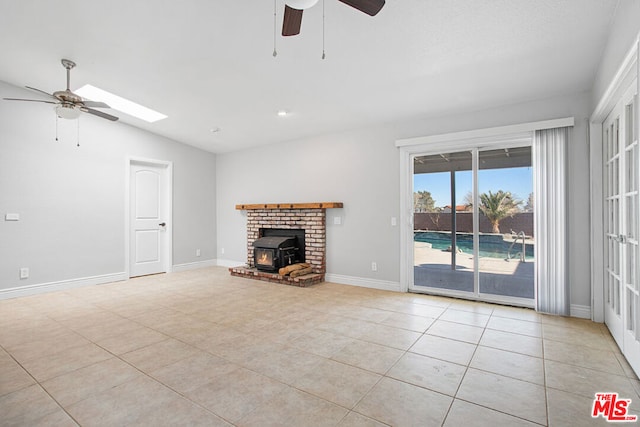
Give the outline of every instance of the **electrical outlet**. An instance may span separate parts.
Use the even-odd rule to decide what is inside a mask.
[[[339,216],[335,216],[334,219],[334,225],[340,225],[342,224],[341,217]]]
[[[397,218],[395,217],[391,217],[391,226],[397,226]]]
[[[20,279],[27,279],[29,276],[29,268],[20,268]]]
[[[201,251],[200,249],[196,249],[196,257],[200,257],[201,255]]]
[[[371,270],[373,271],[377,271],[377,264],[376,262],[372,262],[371,265]]]
[[[225,253],[225,249],[223,248],[221,248],[221,254],[224,255]]]

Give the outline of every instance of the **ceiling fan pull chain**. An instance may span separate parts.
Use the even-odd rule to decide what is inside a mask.
[[[55,114],[55,141],[57,142],[59,141],[58,136],[58,121],[59,119],[57,114]]]
[[[79,143],[80,139],[80,118],[78,118],[77,121],[77,147],[81,146],[80,145]]]
[[[274,21],[273,30],[273,40],[274,46],[273,55],[274,59],[277,55],[276,45],[277,35],[277,6],[276,4],[277,0],[274,0],[274,16],[273,23]]]
[[[323,12],[322,19],[322,60],[326,59],[325,50],[325,0],[323,0],[322,3]]]

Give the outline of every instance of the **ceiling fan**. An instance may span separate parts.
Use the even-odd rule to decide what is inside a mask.
[[[73,93],[70,89],[70,71],[77,65],[72,61],[64,58],[60,61],[66,70],[67,80],[67,85],[65,90],[57,91],[50,94],[42,90],[27,86],[26,88],[36,91],[53,99],[51,100],[21,99],[22,98],[3,98],[4,100],[17,101],[39,102],[52,104],[56,105],[55,110],[58,117],[68,119],[77,119],[82,111],[111,121],[117,121],[118,117],[105,113],[94,108],[111,108],[105,103],[85,100],[81,97]]]
[[[285,0],[285,8],[282,31],[282,36],[293,36],[299,34],[302,21],[303,10],[311,7],[316,4],[318,0]],[[356,9],[371,16],[375,16],[382,8],[385,4],[385,0],[337,0]]]

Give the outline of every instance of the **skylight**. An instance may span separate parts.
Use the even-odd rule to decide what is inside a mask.
[[[121,97],[91,85],[86,85],[74,91],[75,93],[88,100],[107,103],[112,109],[116,110],[151,123],[167,118],[167,116],[163,114]]]

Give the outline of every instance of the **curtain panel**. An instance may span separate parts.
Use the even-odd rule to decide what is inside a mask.
[[[567,221],[567,147],[569,136],[569,127],[536,130],[532,150],[534,166],[534,192],[535,196],[534,207],[535,214],[536,258],[535,278],[537,291],[537,310],[545,313],[568,316],[570,312],[570,289],[568,281],[568,265],[567,246],[569,225]]]

